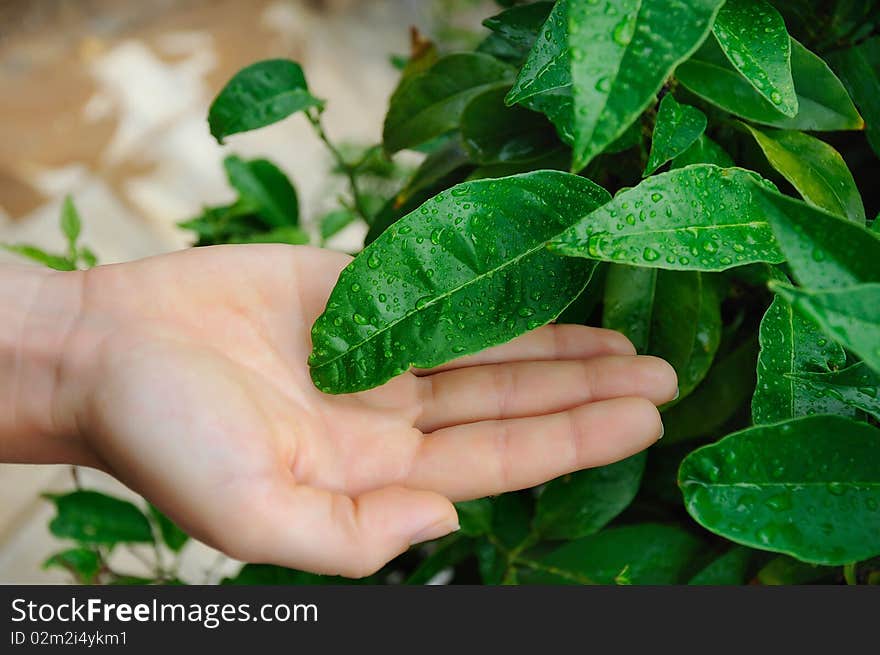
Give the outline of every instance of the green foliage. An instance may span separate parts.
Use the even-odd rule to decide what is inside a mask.
[[[309,93],[302,68],[279,59],[245,68],[220,92],[209,113],[210,129],[218,139],[303,112],[346,186],[335,205],[322,206],[317,222],[300,214],[295,187],[271,162],[228,157],[224,166],[237,199],[183,224],[197,235],[197,243],[307,242],[312,229],[324,242],[356,222],[367,224],[365,247],[343,272],[312,332],[311,377],[324,392],[345,393],[375,387],[412,366],[429,367],[498,344],[557,319],[624,331],[639,351],[668,358],[679,374],[680,398],[662,407],[666,436],[650,451],[604,467],[573,473],[537,489],[457,503],[461,532],[402,554],[368,582],[421,584],[434,580],[491,584],[775,584],[880,583],[880,222],[865,223],[880,210],[880,192],[875,183],[880,147],[880,60],[874,3],[755,0],[689,0],[670,4],[657,0],[518,2],[484,22],[487,31],[455,42],[477,44],[474,52],[423,42],[398,66],[402,77],[390,100],[381,144],[359,149],[333,143],[321,123],[323,104]],[[81,582],[125,583],[137,579],[107,567],[108,549],[128,540],[153,545],[166,557],[185,547],[186,537],[160,513],[81,490],[60,505],[52,530],[78,543],[46,563],[67,569]],[[249,563],[228,584],[341,584],[346,580]],[[71,252],[54,256],[19,245],[18,251],[59,269],[89,266],[90,252],[76,246],[79,220],[67,204],[62,224]],[[401,150],[416,150],[423,159],[411,172],[390,157]],[[153,581],[175,581],[174,567],[157,560]]]

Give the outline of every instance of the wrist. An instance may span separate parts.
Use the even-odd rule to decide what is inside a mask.
[[[68,381],[76,380],[85,387],[85,381],[77,371],[71,370],[70,347],[82,318],[85,272],[59,272],[24,266],[5,266],[0,269],[0,305],[4,321],[0,328],[0,462],[94,464],[90,451],[77,426],[75,401],[76,393]]]

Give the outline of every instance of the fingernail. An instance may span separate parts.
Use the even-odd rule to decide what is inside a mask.
[[[672,402],[673,401],[677,400],[680,396],[680,389],[681,388],[677,387],[674,397],[672,398]]]
[[[665,427],[661,422],[661,430],[660,434],[657,438],[658,442],[664,436],[665,432]]]
[[[409,545],[413,545],[439,538],[446,535],[459,530],[460,526],[457,520],[444,519],[425,528],[412,537]]]

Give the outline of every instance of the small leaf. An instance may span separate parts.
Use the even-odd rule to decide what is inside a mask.
[[[540,31],[541,36],[535,41],[526,61],[520,69],[512,88],[506,98],[507,105],[522,104],[525,100],[538,95],[543,95],[558,89],[567,89],[570,96],[571,74],[568,53],[568,30],[567,21],[569,0],[559,0],[553,7]]]
[[[357,220],[357,216],[350,210],[344,208],[331,211],[322,216],[319,221],[321,240],[329,239]]]
[[[821,291],[815,291],[791,286],[776,282],[771,282],[770,288],[791,303],[799,313],[816,322],[822,330],[840,344],[863,359],[865,363],[876,371],[880,372],[880,284],[874,283]]]
[[[853,222],[864,225],[866,217],[860,194],[851,173],[840,154],[831,146],[820,140],[798,131],[762,130],[743,124],[755,139],[773,168],[786,178],[809,204],[822,208],[832,213],[849,218]]]
[[[665,163],[687,151],[702,134],[706,130],[707,120],[705,116],[700,110],[685,104],[679,104],[671,94],[666,94],[661,101],[659,106],[652,139],[651,149],[644,176],[648,176]]]
[[[98,261],[96,254],[88,247],[81,247],[78,252],[79,257],[86,268],[91,268],[97,265]]]
[[[783,298],[776,296],[760,323],[760,335],[761,348],[757,366],[757,383],[752,401],[752,418],[756,425],[775,423],[787,419],[814,414],[835,414],[852,416],[853,412],[843,403],[832,397],[819,395],[791,375],[808,371],[830,371],[845,365],[846,355],[842,348],[824,334],[815,323],[794,310]]]
[[[754,89],[784,115],[794,117],[798,112],[798,102],[791,71],[791,42],[782,16],[769,4],[763,0],[727,0],[719,12],[713,28],[713,32],[720,46],[731,63],[751,85]]]
[[[645,453],[639,453],[616,463],[577,472],[560,477],[546,485],[538,498],[533,526],[544,539],[574,539],[596,533],[628,506],[638,492],[645,465]]]
[[[747,583],[749,573],[755,553],[751,550],[740,546],[733,546],[725,553],[714,560],[689,580],[688,584],[700,586],[707,585],[715,586],[722,585],[742,585]]]
[[[294,113],[315,107],[322,108],[323,102],[310,94],[301,66],[291,60],[273,59],[255,63],[239,71],[220,92],[210,107],[208,118],[211,133],[221,145],[224,139],[230,135],[260,128],[277,122]]]
[[[470,536],[481,536],[491,531],[493,512],[493,503],[491,498],[482,498],[473,500],[460,502],[455,505],[458,514],[461,532],[465,535]]]
[[[574,128],[575,138],[573,171],[580,170],[617,138],[650,104],[674,68],[697,49],[709,32],[722,0],[683,0],[672,5],[662,0],[612,0],[605,5],[587,0],[568,0],[568,41],[574,97]]]
[[[671,166],[672,169],[685,167],[694,164],[714,164],[720,167],[732,167],[734,163],[731,157],[715,142],[703,133],[687,150],[673,159]]]
[[[268,564],[245,564],[240,570],[236,576],[222,579],[221,585],[269,585],[274,586],[289,585],[293,586],[302,585],[355,585],[376,583],[375,576],[359,579],[350,579],[337,576],[328,576],[309,573]]]
[[[834,565],[856,561],[880,554],[880,462],[876,455],[880,446],[880,430],[863,423],[837,416],[815,415],[790,420],[783,423],[746,429],[693,452],[682,463],[679,480],[688,512],[704,527],[740,544],[788,554],[807,562]]]
[[[791,64],[799,109],[796,117],[788,118],[753,88],[729,62],[716,42],[710,39],[689,60],[678,66],[675,72],[676,79],[688,90],[726,111],[754,122],[786,129],[815,131],[858,130],[863,128],[864,124],[841,82],[820,58],[792,39]]]
[[[286,226],[288,227],[281,227],[265,232],[261,232],[244,237],[232,237],[227,239],[226,243],[254,244],[261,243],[277,243],[293,245],[301,245],[308,244],[310,240],[309,235],[298,227]]]
[[[763,211],[755,199],[756,188],[763,186],[756,173],[736,168],[723,169],[710,164],[697,164],[647,178],[635,187],[621,191],[611,201],[583,218],[550,243],[552,249],[565,255],[674,270],[718,271],[755,262],[779,263],[783,260]]]
[[[536,561],[541,568],[519,570],[523,582],[530,584],[613,584],[624,570],[629,583],[639,585],[660,585],[681,583],[690,577],[692,570],[704,547],[700,540],[680,528],[658,524],[646,523],[608,529],[568,543]]]
[[[880,157],[880,36],[874,36],[853,47],[828,53],[827,58],[832,67],[836,70],[865,119],[867,138],[877,156]]]
[[[73,574],[78,582],[82,584],[92,584],[101,570],[101,558],[95,550],[87,548],[74,548],[54,554],[43,563],[43,568],[62,568]]]
[[[459,53],[443,57],[426,71],[403,78],[392,96],[383,129],[383,142],[387,153],[392,154],[400,150],[417,146],[458,127],[463,110],[473,98],[491,89],[503,88],[511,84],[516,70],[488,55],[473,53]]]
[[[78,213],[71,196],[67,195],[64,199],[61,212],[60,225],[62,231],[68,242],[69,253],[76,253],[76,243],[81,232],[81,220]]]
[[[149,544],[154,541],[151,527],[149,521],[142,511],[130,502],[92,491],[77,491],[63,495],[47,495],[48,499],[55,504],[57,513],[50,523],[49,528],[53,535],[60,538],[72,539],[84,543],[107,544],[144,542]]]
[[[880,421],[880,373],[875,372],[862,361],[845,369],[824,373],[806,372],[792,373],[791,377],[800,383],[808,386],[816,391],[870,414]]]
[[[3,249],[22,256],[55,270],[64,271],[71,271],[76,270],[76,266],[67,257],[48,253],[37,247],[23,244],[0,244]]]
[[[532,48],[543,25],[554,6],[553,2],[535,2],[529,4],[512,7],[483,21],[483,25],[492,31],[497,55],[498,42],[505,43],[505,56],[518,65],[525,59]],[[482,44],[478,51],[486,52]]]
[[[284,173],[268,160],[258,159],[246,161],[233,154],[224,160],[224,166],[230,185],[239,192],[241,202],[265,219],[269,225],[274,227],[297,226],[299,219],[298,197],[294,188]]]
[[[148,508],[150,514],[158,528],[163,541],[173,552],[179,552],[187,542],[189,540],[189,536],[153,505],[149,503]]]
[[[313,351],[309,361],[313,382],[326,393],[347,393],[376,386],[414,366],[426,368],[506,341],[552,320],[576,297],[589,280],[593,267],[546,251],[547,241],[609,199],[606,192],[586,179],[554,171],[539,171],[524,175],[463,183],[434,197],[389,228],[342,271],[325,310],[312,328]]]

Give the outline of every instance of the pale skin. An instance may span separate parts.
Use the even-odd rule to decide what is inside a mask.
[[[458,529],[454,502],[530,487],[572,471],[611,463],[649,447],[663,434],[657,406],[672,400],[678,388],[674,369],[658,358],[637,356],[628,340],[616,332],[581,326],[546,326],[505,344],[428,371],[410,371],[371,391],[339,396],[323,394],[312,385],[306,361],[311,348],[309,332],[349,256],[308,247],[258,245],[203,248],[83,272],[57,273],[29,267],[0,267],[0,462],[75,463],[107,471],[150,500],[193,536],[240,560],[278,564],[313,572],[359,577],[372,573],[414,543],[436,538]]]

